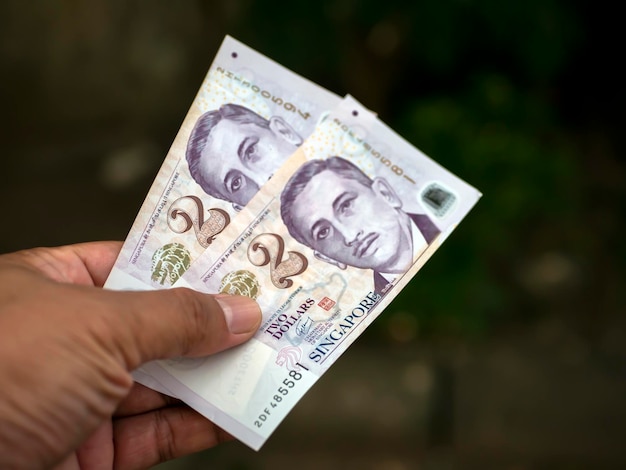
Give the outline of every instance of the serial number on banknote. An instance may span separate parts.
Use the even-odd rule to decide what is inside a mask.
[[[278,387],[275,394],[267,407],[264,408],[263,412],[259,414],[258,419],[254,421],[254,426],[260,429],[272,414],[272,410],[278,407],[283,400],[283,397],[287,396],[290,390],[294,388],[297,382],[302,378],[302,374],[294,369],[289,372],[289,377],[294,380],[287,378],[283,379],[282,385]],[[305,367],[297,363],[298,366],[303,368]]]

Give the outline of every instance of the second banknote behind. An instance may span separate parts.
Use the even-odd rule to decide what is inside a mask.
[[[313,130],[321,116],[337,104],[339,97],[288,70],[230,37],[226,37],[208,73],[134,222],[105,287],[112,289],[150,290],[171,287],[201,253],[212,245],[240,208],[245,206],[250,199]]]
[[[340,98],[294,73],[228,36],[224,40],[212,65],[196,96],[135,220],[113,268],[105,284],[105,288],[121,290],[151,290],[171,287],[206,248],[211,249],[212,244],[236,214],[313,130],[323,113],[335,106]],[[172,393],[140,368],[133,373],[136,380],[163,393]]]
[[[161,361],[149,365],[151,373],[180,398],[251,447],[257,450],[300,398],[360,334],[407,283],[480,198],[480,193],[415,149],[349,96],[323,121],[289,160],[282,166],[225,231],[212,250],[207,250],[176,284],[211,293],[243,294],[257,300],[263,312],[263,323],[253,339],[241,346],[208,358]]]

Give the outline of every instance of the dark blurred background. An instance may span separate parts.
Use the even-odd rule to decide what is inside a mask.
[[[626,467],[626,312],[624,275],[625,173],[623,134],[626,102],[622,23],[620,15],[593,1],[533,0],[505,2],[494,0],[385,1],[321,0],[314,2],[251,1],[5,0],[0,1],[2,137],[3,147],[0,193],[0,251],[91,240],[124,238],[224,35],[229,34],[336,93],[354,95],[412,143],[484,193],[484,197],[433,258],[368,331],[309,392],[258,454],[234,442],[162,468],[297,469],[614,469]]]

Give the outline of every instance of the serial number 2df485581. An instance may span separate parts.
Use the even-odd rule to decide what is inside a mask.
[[[262,411],[254,422],[254,427],[261,428],[271,415],[273,410],[278,407],[283,400],[283,398],[289,394],[290,390],[294,388],[299,380],[302,378],[302,374],[297,371],[293,370],[289,372],[288,377],[283,380],[281,385],[277,389],[268,406]]]

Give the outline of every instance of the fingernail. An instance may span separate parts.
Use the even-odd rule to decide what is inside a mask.
[[[234,334],[239,334],[248,333],[256,329],[260,323],[261,317],[261,312],[257,303],[248,297],[243,296],[219,294],[214,296],[215,300],[219,303],[223,311],[229,331]]]

